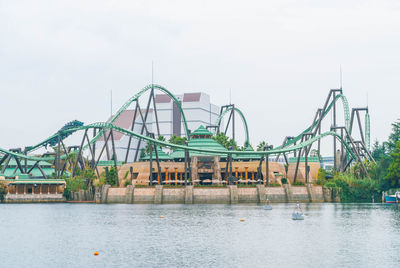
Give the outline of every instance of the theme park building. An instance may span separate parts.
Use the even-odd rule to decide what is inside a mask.
[[[230,171],[236,183],[254,184],[259,183],[267,183],[266,179],[268,178],[268,183],[281,184],[281,179],[286,178],[293,182],[296,163],[296,159],[291,159],[287,167],[282,162],[276,162],[271,159],[268,163],[268,177],[266,163],[260,156],[248,155],[232,155],[229,162],[229,151],[222,146],[213,138],[213,134],[203,126],[201,126],[190,134],[190,138],[187,145],[194,148],[218,150],[223,152],[216,154],[209,154],[201,152],[192,151],[188,152],[190,164],[190,174],[189,183],[211,185],[219,185],[227,183],[227,179]],[[157,153],[154,150],[151,156],[148,154],[141,157],[140,161],[122,165],[119,170],[119,179],[127,178],[135,184],[143,185],[156,184],[184,184],[185,170],[185,151],[181,149],[177,149],[168,154],[164,152],[161,148],[157,146]],[[308,161],[310,182],[316,178],[320,165],[319,158],[309,157]],[[300,162],[296,181],[305,182],[304,158]],[[150,176],[150,157],[152,160],[152,181],[149,180]],[[157,155],[158,157],[160,168],[160,175],[158,174]],[[244,151],[254,151],[249,145]]]

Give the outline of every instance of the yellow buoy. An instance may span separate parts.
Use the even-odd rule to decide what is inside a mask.
[[[161,214],[160,218],[164,218],[163,214],[162,216]]]
[[[95,256],[99,255],[99,253],[100,252],[96,251],[94,253]]]
[[[243,218],[241,218],[240,221],[243,222],[246,220]]]

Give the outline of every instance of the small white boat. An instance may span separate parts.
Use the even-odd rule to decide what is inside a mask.
[[[299,202],[297,202],[296,205],[294,212],[292,214],[292,219],[295,220],[304,220],[304,215],[300,206]]]
[[[263,208],[265,209],[263,210],[272,210],[272,207],[268,198],[266,201],[266,203]]]

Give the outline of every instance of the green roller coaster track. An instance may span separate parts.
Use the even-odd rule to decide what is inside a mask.
[[[333,107],[334,103],[336,103],[339,99],[342,101],[344,112],[344,114],[345,126],[348,131],[350,128],[350,115],[348,102],[346,97],[342,94],[338,94],[330,103],[328,107],[327,107],[320,120],[323,120]],[[317,120],[308,128],[299,135],[295,137],[295,138],[288,141],[283,147],[286,147],[298,142],[302,138],[303,134],[308,133],[317,126],[318,122],[318,120]],[[282,146],[277,147],[282,149]]]
[[[297,151],[310,145],[317,141],[329,136],[333,136],[344,145],[349,155],[352,159],[356,159],[356,156],[353,152],[349,142],[333,131],[326,132],[294,145],[294,143],[300,140],[303,134],[309,132],[318,125],[317,121],[298,136],[288,142],[284,145],[268,151],[237,151],[217,150],[197,148],[180,145],[172,144],[162,141],[113,125],[113,122],[117,119],[120,114],[128,108],[130,104],[137,100],[142,95],[147,91],[151,89],[157,89],[169,95],[177,105],[180,110],[184,124],[186,135],[189,133],[186,118],[179,102],[173,94],[163,87],[158,85],[148,85],[128,100],[111,119],[109,123],[96,123],[60,131],[35,146],[29,147],[28,151],[30,152],[42,146],[52,139],[62,134],[72,133],[83,130],[94,129],[100,129],[99,133],[87,144],[83,148],[84,151],[91,144],[95,143],[102,134],[103,130],[108,130],[112,129],[125,135],[148,141],[163,147],[176,148],[191,151],[214,154],[228,153],[234,155],[252,155],[256,156],[265,155],[273,155],[290,152]],[[346,129],[350,130],[350,119],[348,102],[344,95],[340,94],[334,98],[326,109],[320,120],[324,118],[332,108],[335,102],[341,99],[344,107],[345,125]],[[54,161],[56,157],[44,157],[30,156],[0,148],[1,153],[10,155],[17,158],[35,161]],[[370,143],[370,129],[369,114],[367,113],[365,118],[366,130],[366,142],[369,149]],[[246,132],[246,142],[249,142],[249,136],[247,123],[243,113],[235,107],[235,111],[239,113],[244,123]],[[229,110],[229,108],[216,119],[218,124],[222,118]],[[62,159],[68,157],[63,154]],[[78,152],[72,152],[69,154],[75,154]]]
[[[149,90],[154,89],[160,90],[166,94],[171,97],[171,98],[176,104],[180,111],[182,115],[182,118],[184,125],[186,136],[189,137],[189,130],[187,125],[187,121],[183,110],[180,103],[176,97],[169,91],[165,88],[159,85],[155,84],[150,84],[152,85],[148,85],[142,89],[136,94],[129,99],[124,104],[116,113],[110,120],[109,123],[114,123],[117,118],[121,115],[121,113],[125,111],[131,104],[139,99],[139,97]],[[35,150],[43,146],[48,143],[48,141],[52,140],[58,136],[58,133],[55,133],[55,134],[45,140],[34,146],[29,147],[27,151],[28,152],[34,151]],[[91,144],[92,144],[98,140],[102,135],[102,131],[101,131],[91,140]],[[86,146],[85,149],[87,148]]]
[[[225,150],[203,149],[180,145],[173,144],[155,139],[148,136],[142,135],[134,132],[114,125],[110,123],[96,123],[92,124],[62,131],[62,133],[71,133],[82,130],[98,128],[106,130],[112,129],[125,135],[134,137],[148,141],[163,147],[176,148],[186,150],[214,154],[229,153],[233,155],[274,155],[274,154],[290,152],[299,150],[327,136],[333,136],[337,139],[344,144],[345,147],[350,153],[354,160],[355,156],[353,153],[349,144],[339,135],[334,132],[327,132],[303,142],[296,145],[290,147],[286,147],[282,149],[275,149],[268,151],[255,151],[251,152],[247,151],[231,151]],[[56,157],[37,157],[24,155],[19,153],[13,152],[0,148],[0,152],[7,154],[23,159],[31,160],[36,161],[54,161]]]
[[[365,140],[367,149],[370,150],[370,117],[368,111],[367,111],[365,115]]]
[[[249,133],[247,121],[246,120],[243,113],[242,114],[241,110],[235,107],[234,109],[240,116],[244,125],[245,129],[245,147],[249,145],[250,145]],[[219,116],[216,121],[216,125],[219,126],[223,117],[229,112],[232,111],[232,107],[229,107],[223,111]]]

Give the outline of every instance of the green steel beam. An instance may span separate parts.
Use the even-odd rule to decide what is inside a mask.
[[[246,134],[245,141],[245,147],[248,145],[250,145],[249,134],[248,125],[243,113],[242,114],[241,110],[235,107],[234,109],[240,116],[244,125],[245,129],[245,136]],[[217,119],[215,124],[216,124],[218,127],[221,122],[222,118],[229,112],[232,111],[232,107],[229,107],[222,112]]]
[[[227,153],[238,155],[252,155],[256,156],[263,155],[272,155],[280,153],[284,153],[293,151],[297,151],[327,136],[332,136],[336,137],[339,141],[343,143],[346,148],[350,153],[350,154],[355,160],[355,156],[352,151],[350,146],[346,141],[341,139],[340,135],[339,135],[334,132],[327,132],[320,135],[312,138],[306,141],[293,146],[286,147],[282,149],[277,148],[269,151],[230,151],[226,150],[204,149],[180,145],[172,144],[139,134],[123,128],[114,125],[110,123],[96,123],[92,124],[62,131],[62,133],[76,132],[77,131],[96,128],[103,128],[106,130],[112,129],[121,133],[125,135],[131,136],[151,142],[164,147],[175,148],[192,151],[214,154]],[[26,159],[34,161],[54,161],[55,157],[40,157],[28,156],[21,154],[13,152],[0,148],[0,152],[12,155],[22,159]],[[69,154],[74,154],[77,152],[72,152]],[[62,158],[66,158],[65,154]]]

